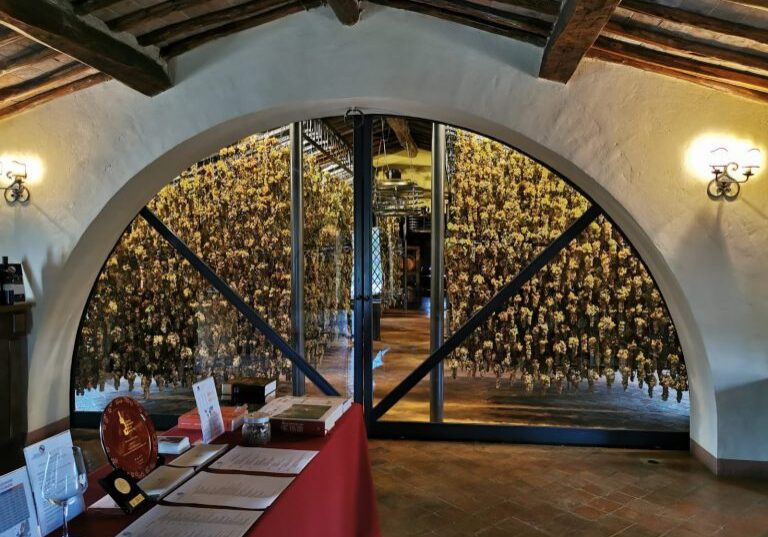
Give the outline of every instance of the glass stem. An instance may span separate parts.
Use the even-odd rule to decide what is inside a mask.
[[[69,502],[67,501],[63,506],[63,531],[61,537],[69,537],[68,526],[68,520],[67,522],[68,514]]]

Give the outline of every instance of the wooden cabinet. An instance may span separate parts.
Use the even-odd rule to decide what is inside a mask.
[[[21,452],[27,431],[28,348],[27,337],[32,327],[31,302],[9,306],[0,306],[0,455],[0,474],[24,463]]]

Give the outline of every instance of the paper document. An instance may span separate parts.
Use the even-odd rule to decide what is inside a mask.
[[[36,537],[40,536],[33,497],[26,467],[23,467],[0,477],[0,537]]]
[[[42,533],[44,536],[63,525],[63,507],[49,503],[42,495],[42,490],[48,453],[56,449],[73,446],[70,431],[66,431],[26,447],[23,450],[38,516],[38,522]],[[68,521],[84,511],[84,502],[82,496],[77,496],[68,507]],[[73,458],[65,458],[65,462],[71,462]],[[63,467],[60,474],[64,474]]]
[[[212,440],[224,433],[224,422],[213,378],[209,377],[192,385],[196,403],[200,419],[203,443],[207,444]]]
[[[120,510],[120,508],[117,504],[109,495],[106,495],[101,498],[89,506],[87,508],[92,509]]]
[[[194,475],[194,468],[186,468],[166,466],[160,466],[138,482],[138,487],[155,500],[163,497],[182,483]]]
[[[116,536],[121,537],[242,537],[258,519],[262,513],[254,511],[242,511],[223,509],[211,509],[157,505]]]
[[[231,450],[212,464],[210,468],[220,470],[285,474],[299,474],[318,453],[317,451],[237,446]]]
[[[227,450],[229,446],[225,444],[214,445],[204,444],[199,444],[194,446],[183,454],[168,463],[169,466],[182,467],[199,467],[205,464],[223,452]]]
[[[165,502],[204,505],[222,507],[232,507],[263,510],[269,507],[292,481],[292,477],[279,477],[212,473],[204,471],[198,474],[174,491],[165,497]]]

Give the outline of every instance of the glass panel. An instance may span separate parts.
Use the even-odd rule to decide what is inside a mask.
[[[341,133],[352,124],[346,125],[342,117],[305,122],[304,164],[304,193],[305,215],[304,243],[305,253],[305,339],[307,358],[330,383],[343,395],[352,397],[353,391],[353,352],[351,291],[353,258],[352,245],[353,222],[352,159],[352,131],[348,131],[347,138]],[[306,382],[307,394],[320,394],[319,389],[310,382]]]
[[[399,117],[384,117],[375,119],[373,132],[374,178],[374,285],[377,274],[381,280],[378,294],[374,289],[374,405],[429,355],[430,341],[429,302],[431,272],[430,268],[432,132],[432,122]],[[429,419],[429,378],[422,381],[385,414],[384,420],[421,421]]]
[[[624,239],[605,219],[593,225],[546,267],[511,301],[508,308],[479,327],[446,362],[445,420],[592,427],[687,430],[688,422],[687,402],[675,407],[658,403],[659,399],[643,398],[638,390],[611,390],[618,376],[629,384],[665,384],[664,399],[670,386],[680,385],[682,400],[687,387],[679,344],[661,296],[644,267]],[[446,272],[450,330],[456,330],[539,252],[583,213],[589,202],[562,179],[529,158],[504,145],[455,129],[449,147],[450,202],[446,246]]]
[[[208,282],[141,218],[137,218],[125,232],[100,275],[87,308],[77,350],[75,374],[75,411],[101,411],[111,399],[120,395],[129,395],[141,401],[151,414],[178,415],[196,406],[190,385],[203,377],[214,376],[219,387],[223,380],[238,375],[275,376],[289,369],[287,362]]]

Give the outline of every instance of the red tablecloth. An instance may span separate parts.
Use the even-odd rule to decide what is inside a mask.
[[[360,405],[353,405],[326,437],[294,437],[274,436],[270,447],[319,450],[318,454],[305,469],[264,513],[246,535],[252,537],[380,537],[381,535],[367,447],[367,437]],[[95,510],[88,510],[70,523],[70,532],[81,537],[107,537],[115,535],[139,516]],[[85,495],[86,505],[90,505],[105,494],[97,480],[110,472],[112,467],[104,466],[89,475],[89,487]],[[239,432],[225,434],[215,443],[239,444],[240,436]],[[172,429],[167,434],[185,434],[195,441],[199,436],[199,431]]]

